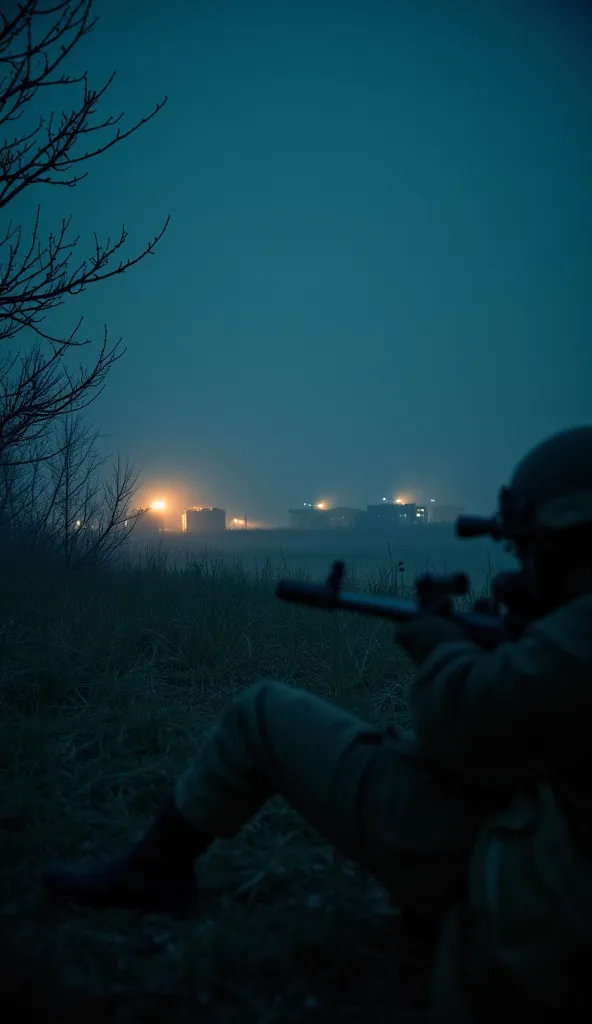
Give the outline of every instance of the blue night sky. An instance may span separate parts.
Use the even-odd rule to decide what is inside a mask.
[[[99,340],[104,323],[128,345],[92,415],[110,440],[142,470],[145,497],[167,496],[174,511],[189,503],[215,504],[267,524],[287,522],[287,508],[318,499],[359,506],[397,493],[461,504],[471,511],[489,511],[517,459],[530,445],[556,429],[592,420],[591,272],[592,180],[590,32],[577,4],[474,2],[183,0],[96,0],[100,24],[78,51],[73,67],[87,67],[96,86],[115,69],[118,74],[100,110],[136,120],[167,94],[168,104],[142,131],[89,166],[89,178],[76,188],[27,193],[29,208],[39,199],[48,227],[71,212],[82,251],[92,249],[92,233],[117,235],[123,221],[130,230],[129,256],[154,234],[170,212],[172,224],[155,254],[125,276],[91,289],[58,314],[68,326],[83,312],[84,330]]]

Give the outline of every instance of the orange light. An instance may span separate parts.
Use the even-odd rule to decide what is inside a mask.
[[[166,503],[163,499],[159,499],[152,502],[149,509],[156,511],[164,511],[166,508]]]

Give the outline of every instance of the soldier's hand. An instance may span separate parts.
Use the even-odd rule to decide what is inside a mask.
[[[416,664],[421,664],[437,646],[443,643],[466,639],[465,635],[460,627],[451,619],[452,603],[449,598],[438,598],[428,606],[423,608],[416,618],[396,628],[395,635],[395,642],[404,648]]]
[[[450,617],[453,611],[453,606],[452,599],[447,595],[437,595],[424,602],[419,605],[419,618],[438,616],[446,618]]]

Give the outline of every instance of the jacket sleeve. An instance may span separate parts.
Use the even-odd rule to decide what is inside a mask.
[[[402,630],[401,642],[419,666],[410,701],[414,730],[427,756],[464,781],[481,787],[504,788],[539,779],[552,778],[565,770],[572,771],[590,763],[590,738],[592,726],[592,595],[585,595],[530,626],[518,642],[501,644],[494,652],[485,652],[464,637],[454,624],[433,619],[417,621]]]

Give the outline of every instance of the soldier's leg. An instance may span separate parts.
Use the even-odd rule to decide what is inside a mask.
[[[244,691],[225,710],[205,740],[195,760],[175,786],[176,803],[184,818],[201,832],[218,837],[233,837],[271,795],[281,794],[329,841],[374,874],[391,892],[396,902],[422,913],[439,912],[448,905],[463,877],[467,855],[484,810],[481,801],[447,780],[422,760],[414,743],[391,729],[381,730],[299,688],[264,681]]]
[[[441,913],[449,904],[463,878],[466,858],[483,810],[478,800],[447,781],[422,760],[414,744],[398,736],[394,730],[381,730],[299,688],[265,681],[245,690],[227,707],[205,738],[193,763],[176,783],[174,801],[169,801],[142,842],[124,857],[98,868],[78,870],[60,864],[46,872],[46,885],[61,899],[98,905],[118,904],[165,908],[190,901],[195,881],[192,869],[193,858],[208,847],[210,838],[233,837],[272,795],[281,794],[327,839],[376,876],[387,887],[398,904],[423,916]]]

